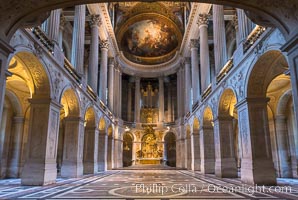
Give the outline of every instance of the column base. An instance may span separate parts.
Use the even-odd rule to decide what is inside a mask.
[[[83,174],[83,163],[78,163],[74,161],[63,161],[61,169],[61,177],[68,178],[77,178],[82,176]]]
[[[204,174],[214,174],[215,170],[215,163],[214,159],[204,159],[206,160],[201,160],[201,172]]]
[[[99,172],[106,171],[107,170],[107,166],[106,163],[101,162],[99,163],[98,164],[98,170]]]
[[[22,172],[21,179],[21,183],[22,185],[39,186],[54,184],[56,181],[57,176],[56,161],[49,162],[43,163],[38,161],[30,160],[25,165]]]
[[[98,169],[97,163],[91,162],[86,162],[85,160],[84,164],[83,173],[86,174],[93,174],[97,173],[97,167]]]
[[[195,159],[193,164],[192,162],[192,170],[195,171],[200,171],[201,169],[201,164],[200,166],[201,160],[200,159],[196,159]]]
[[[272,162],[273,161],[262,159],[256,160],[246,159],[242,159],[241,170],[241,181],[244,183],[252,185],[276,185],[276,176],[274,166]]]
[[[215,163],[215,174],[217,177],[224,178],[237,178],[238,176],[236,162],[235,158],[227,158],[223,159],[217,159]]]

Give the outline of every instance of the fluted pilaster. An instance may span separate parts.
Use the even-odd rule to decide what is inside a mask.
[[[251,20],[247,17],[243,9],[237,9],[238,25],[239,30],[239,34],[240,42],[241,42],[245,41],[247,37],[251,32],[253,29],[253,24]]]
[[[206,90],[208,86],[210,83],[210,61],[209,54],[208,35],[208,14],[200,14],[199,17],[198,26],[199,24],[200,38],[200,50],[201,76],[201,87],[202,91]]]
[[[185,57],[184,67],[185,65],[185,91],[184,89],[185,93],[185,104],[184,102],[185,108],[185,113],[189,112],[191,109],[191,84],[192,86],[191,81],[191,71],[190,66],[191,62],[191,58],[187,57],[186,59]]]
[[[159,77],[159,121],[161,124],[164,120],[164,81],[163,77]]]
[[[190,45],[191,51],[191,64],[192,72],[191,83],[193,94],[193,101],[194,103],[198,101],[199,100],[200,90],[200,83],[199,64],[199,60],[198,49],[200,45],[199,44],[199,40],[195,39],[191,39]]]
[[[100,44],[101,54],[100,72],[100,77],[99,92],[99,96],[100,100],[106,104],[107,104],[106,99],[107,80],[107,71],[108,53],[109,44],[108,40],[102,40],[98,43]]]
[[[97,92],[97,90],[98,82],[97,84],[98,78],[98,56],[99,50],[98,46],[99,42],[99,31],[98,29],[101,24],[101,21],[99,15],[92,15],[90,16],[91,20],[90,22],[91,30],[91,35],[90,52],[89,59],[88,78],[88,82],[94,92]]]
[[[74,30],[73,34],[72,49],[71,62],[74,67],[79,75],[82,76],[84,71],[83,67],[84,63],[84,52],[85,32],[85,21],[86,9],[86,5],[78,5],[80,6],[75,6],[74,29],[73,27],[73,31]]]
[[[109,75],[108,82],[108,105],[111,111],[114,111],[114,105],[113,107],[114,97],[114,70],[115,62],[114,58],[109,58],[108,61],[109,67],[108,71]]]
[[[58,44],[59,40],[59,35],[60,23],[61,9],[59,9],[51,11],[51,14],[48,21],[48,35],[51,40]]]
[[[140,121],[140,94],[141,96],[140,91],[140,78],[138,77],[136,77],[135,84],[136,84],[135,89],[135,120],[138,124]]]
[[[222,5],[213,5],[213,19],[214,47],[215,67],[215,73],[217,74],[225,64],[227,61],[227,56],[226,39],[226,35],[224,17],[224,10]]]

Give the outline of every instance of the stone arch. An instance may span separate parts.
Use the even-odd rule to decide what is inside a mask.
[[[212,127],[213,125],[213,114],[212,110],[209,106],[207,107],[206,107],[203,113],[203,121],[202,126],[207,126]]]
[[[3,6],[1,10],[3,14],[2,21],[6,23],[1,24],[3,27],[4,34],[9,40],[16,30],[22,26],[33,26],[39,24],[47,18],[50,10],[82,4],[98,3],[103,2],[111,2],[108,0],[85,0],[67,1],[65,0],[57,2],[57,1],[36,0],[29,3],[25,1],[21,6],[17,7],[13,4],[8,4]],[[194,0],[202,3],[219,4],[243,9],[247,11],[248,16],[252,18],[252,20],[259,24],[278,27],[283,33],[286,36],[290,35],[295,29],[291,26],[294,26],[298,19],[295,17],[296,11],[295,9],[286,16],[283,15],[284,9],[288,9],[286,10],[294,9],[298,5],[293,1],[287,3],[287,7],[278,10],[279,6],[278,2],[273,2],[261,1],[238,2],[230,0]],[[284,20],[288,20],[288,23],[284,22]]]
[[[19,98],[14,92],[10,90],[6,90],[5,94],[6,96],[9,100],[13,106],[13,110],[16,116],[23,116],[25,115],[25,111],[22,106],[22,104]],[[4,105],[5,107],[5,104]]]
[[[81,116],[80,103],[79,98],[76,92],[73,88],[69,87],[65,87],[61,94],[60,101],[61,105],[63,106],[62,109],[63,109],[65,113],[65,117],[71,116],[72,117],[76,116],[77,117]],[[62,114],[61,112],[60,114]]]
[[[101,133],[104,133],[102,132],[106,133],[106,121],[104,117],[100,117],[99,123],[98,124],[98,128]]]
[[[237,102],[237,98],[235,93],[232,89],[228,88],[229,89],[224,90],[220,97],[219,101],[218,110],[218,116],[233,116],[234,114],[235,106]]]
[[[30,51],[26,49],[19,49],[11,56],[9,68],[8,70],[18,77],[24,82],[27,84],[30,91],[30,97],[33,98],[47,98],[51,97],[51,87],[52,89],[49,76],[50,77],[46,67],[45,66],[42,61],[38,58]]]
[[[127,131],[122,134],[123,138],[123,167],[127,167],[132,165],[133,163],[133,148],[134,136],[131,132]]]
[[[287,106],[289,102],[292,97],[292,89],[290,89],[286,91],[280,98],[278,102],[277,107],[276,114],[279,115],[285,115],[286,113]]]
[[[176,156],[177,152],[176,143],[177,138],[175,134],[176,133],[171,132],[167,132],[165,135],[164,140],[164,147],[165,155],[164,159],[167,165],[172,167],[176,167]]]
[[[267,89],[272,80],[279,75],[283,73],[288,69],[288,65],[287,61],[285,57],[280,51],[276,50],[270,50],[262,55],[251,68],[249,74],[246,86],[246,91],[247,97],[251,98],[258,97],[265,97],[266,95]]]
[[[197,133],[198,134],[199,133],[200,123],[198,118],[196,117],[195,116],[193,123],[193,128],[192,126],[193,132],[193,134]]]
[[[95,112],[94,107],[91,106],[87,108],[84,117],[85,115],[85,127],[89,127],[91,128],[96,127],[96,116]]]
[[[107,169],[109,170],[113,169],[113,152],[114,146],[113,133],[114,129],[113,131],[113,126],[111,123],[108,127],[107,136],[108,134],[107,150]]]

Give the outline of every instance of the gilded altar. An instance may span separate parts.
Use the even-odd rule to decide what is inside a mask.
[[[157,131],[154,130],[152,126],[147,126],[144,131],[138,133],[139,135],[140,143],[139,141],[136,153],[136,164],[162,164],[163,160],[163,158],[164,144],[162,140],[163,132]]]

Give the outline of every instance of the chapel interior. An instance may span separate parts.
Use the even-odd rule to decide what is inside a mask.
[[[196,178],[204,183],[226,181],[230,184],[262,185],[271,186],[290,185],[298,189],[298,15],[298,3],[294,1],[267,0],[243,2],[211,0],[195,1],[112,1],[90,0],[65,1],[26,0],[22,1],[9,1],[0,8],[0,45],[0,198],[84,198],[102,198],[115,197],[137,199],[142,197],[132,195],[115,183],[105,195],[101,193],[96,196],[87,187],[86,192],[73,189],[73,193],[63,193],[63,187],[57,187],[61,193],[44,192],[44,187],[52,187],[67,184],[71,181],[82,180],[83,185],[92,182],[93,178],[105,184],[115,180],[129,184],[148,176],[149,183],[168,174],[173,183],[188,177]],[[295,199],[298,195],[280,196],[277,192],[272,197]],[[242,196],[248,198],[260,198],[267,194],[256,193],[255,196]],[[187,199],[189,193],[178,194],[177,198]],[[30,191],[38,187],[35,197]],[[168,197],[176,197],[175,192]]]

